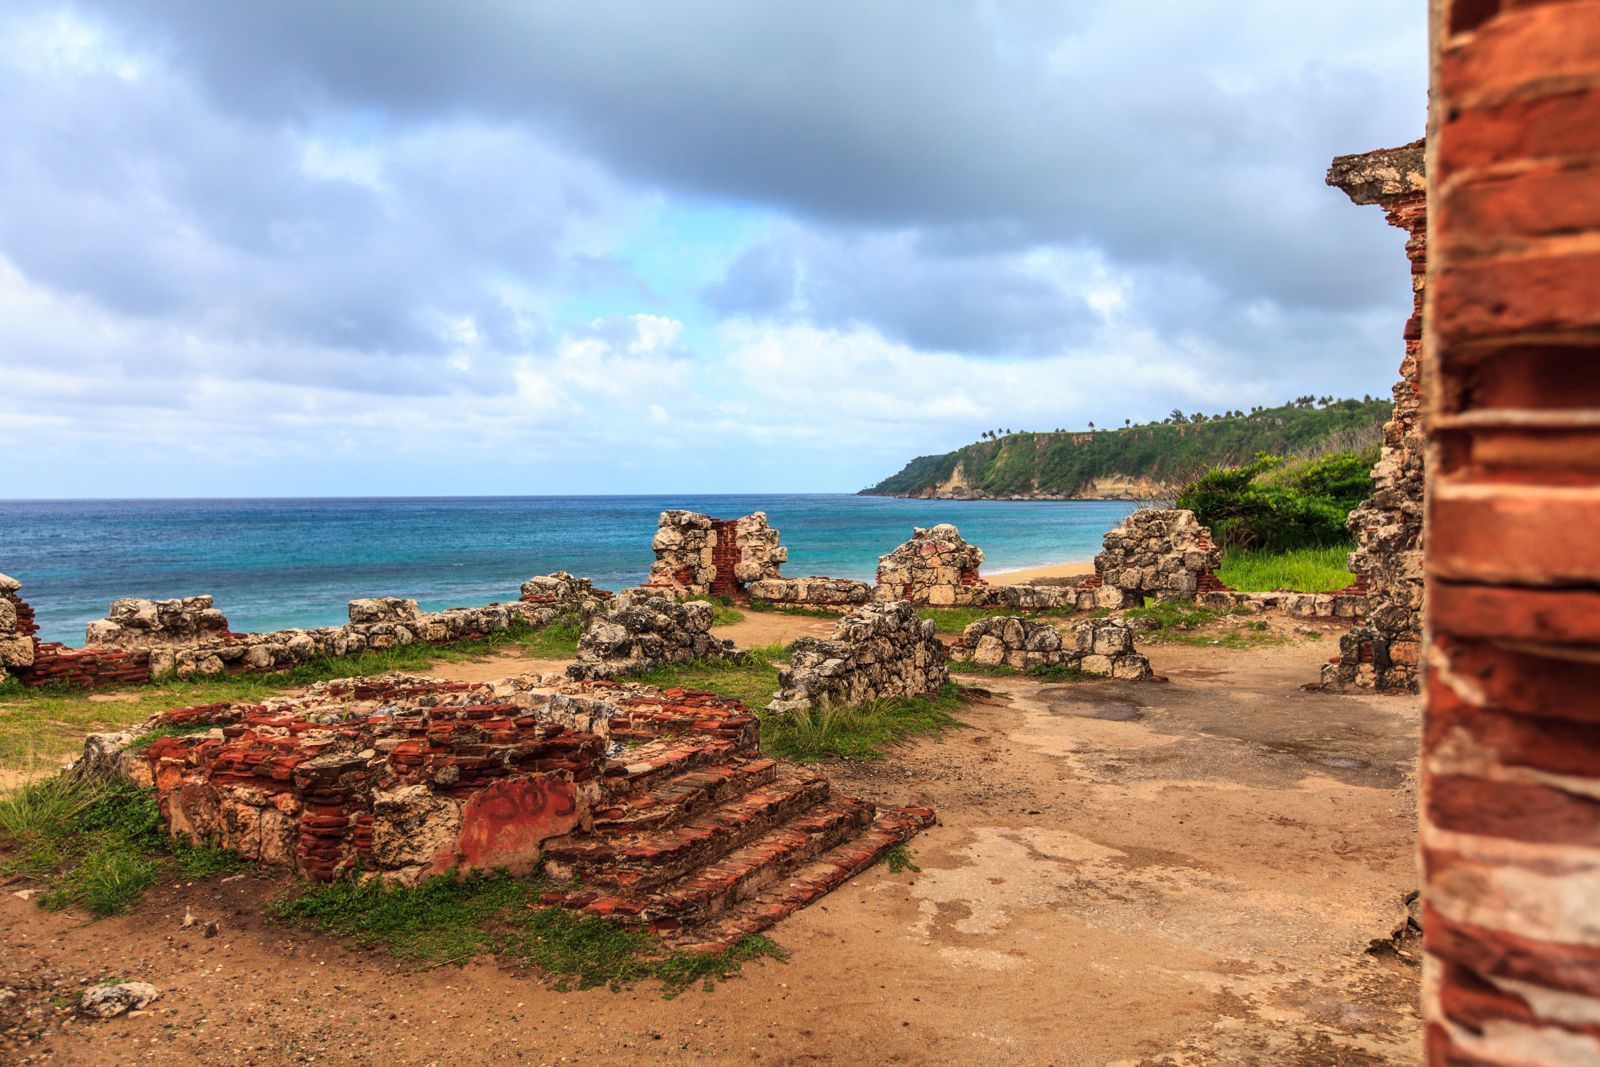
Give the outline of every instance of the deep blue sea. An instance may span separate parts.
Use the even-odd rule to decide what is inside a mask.
[[[128,595],[155,599],[208,593],[238,632],[344,623],[347,600],[363,596],[395,595],[415,598],[427,609],[510,601],[526,577],[561,570],[591,578],[602,588],[618,588],[642,581],[653,558],[650,547],[660,510],[682,508],[729,518],[764,509],[790,553],[786,576],[824,575],[873,580],[877,559],[908,538],[913,527],[951,521],[986,552],[985,573],[1093,557],[1103,537],[1134,505],[1118,502],[917,501],[842,495],[746,495],[85,501],[0,501],[0,571],[24,583],[20,594],[35,608],[43,639],[81,645],[86,622],[104,616],[110,600]]]

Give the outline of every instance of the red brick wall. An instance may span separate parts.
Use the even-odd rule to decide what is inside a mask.
[[[1428,1064],[1569,1065],[1600,1063],[1600,0],[1435,0],[1433,108],[1429,138],[1430,255],[1425,333],[1430,477],[1426,563],[1428,647],[1421,828],[1427,958],[1424,1000]]]

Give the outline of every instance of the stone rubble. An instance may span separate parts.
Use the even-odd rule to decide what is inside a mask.
[[[602,605],[594,602],[583,613],[583,628],[578,642],[576,662],[567,668],[569,676],[575,679],[608,679],[649,670],[666,663],[732,659],[741,655],[732,642],[710,636],[714,609],[704,601],[681,603],[649,587],[624,592]]]
[[[837,705],[858,705],[880,698],[935,695],[948,681],[945,648],[937,638],[935,623],[917,619],[913,605],[906,601],[869,603],[841,619],[828,639],[801,637],[790,646],[790,666],[780,672],[780,691],[767,708],[777,714]]]
[[[131,981],[113,984],[96,984],[85,989],[79,1001],[78,1011],[85,1016],[104,1020],[120,1016],[131,1011],[140,1011],[159,997],[159,992],[153,985],[143,982]]]
[[[1072,640],[1065,639],[1058,628],[1047,622],[1020,617],[999,616],[976,620],[964,629],[960,642],[950,650],[950,659],[986,667],[1008,667],[1023,671],[1040,668],[1059,667],[1136,682],[1152,676],[1147,658],[1135,650],[1133,630],[1121,621],[1109,618],[1088,620],[1074,624]]]

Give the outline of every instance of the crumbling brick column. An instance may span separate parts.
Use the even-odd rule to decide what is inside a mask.
[[[1424,999],[1428,1064],[1550,1067],[1600,1063],[1600,382],[1600,0],[1435,0],[1428,187],[1432,216],[1424,368],[1428,413],[1427,676],[1421,788],[1426,960]]]
[[[1407,232],[1406,253],[1412,267],[1413,313],[1404,328],[1405,353],[1393,392],[1394,408],[1377,465],[1373,468],[1374,494],[1351,514],[1347,523],[1358,544],[1349,563],[1368,596],[1365,619],[1342,637],[1340,655],[1323,669],[1323,685],[1391,690],[1416,690],[1422,626],[1423,586],[1422,570],[1425,454],[1422,420],[1422,335],[1427,253],[1427,199],[1423,140],[1400,147],[1334,158],[1326,182],[1344,191],[1357,204],[1382,206],[1389,223]]]

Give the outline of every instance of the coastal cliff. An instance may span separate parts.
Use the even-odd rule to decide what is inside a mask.
[[[1261,453],[1288,454],[1358,448],[1378,441],[1393,406],[1387,400],[1318,400],[1306,397],[1284,406],[1210,416],[1175,413],[1164,421],[1105,430],[1036,432],[997,431],[950,453],[914,458],[900,472],[861,492],[866,495],[937,499],[1104,500],[1156,501],[1173,499],[1186,483],[1211,466],[1247,463]]]

